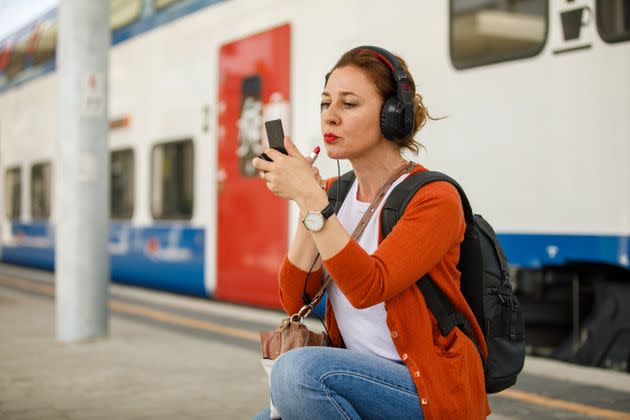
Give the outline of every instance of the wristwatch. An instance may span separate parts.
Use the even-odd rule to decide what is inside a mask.
[[[334,207],[329,203],[323,210],[319,211],[310,211],[305,214],[302,221],[307,230],[314,232],[318,232],[322,230],[324,226],[325,221],[334,213]]]

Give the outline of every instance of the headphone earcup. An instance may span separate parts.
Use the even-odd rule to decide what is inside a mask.
[[[396,141],[404,139],[411,132],[404,125],[404,106],[398,97],[392,96],[385,101],[381,109],[380,126],[384,137],[392,141]]]

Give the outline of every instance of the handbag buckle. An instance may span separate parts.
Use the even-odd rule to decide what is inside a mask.
[[[304,318],[305,318],[310,314],[314,307],[310,304],[306,305],[304,305],[298,312],[290,317],[290,322],[293,324],[300,326],[303,324]]]
[[[293,325],[301,326],[303,323],[303,317],[300,316],[299,313],[297,314],[295,314],[290,317],[290,323],[295,324]]]

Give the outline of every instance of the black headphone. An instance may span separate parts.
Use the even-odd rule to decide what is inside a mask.
[[[361,52],[367,52],[377,57],[387,65],[391,70],[397,86],[397,95],[387,98],[384,102],[381,110],[380,121],[380,126],[384,137],[392,141],[399,141],[409,136],[413,131],[415,123],[415,115],[413,105],[413,99],[410,91],[409,80],[407,74],[398,59],[388,51],[382,48],[373,46],[361,46],[353,49],[352,51]]]

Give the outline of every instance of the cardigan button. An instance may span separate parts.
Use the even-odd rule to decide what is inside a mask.
[[[405,352],[402,356],[402,360],[405,361],[408,359],[408,356]]]
[[[426,398],[421,398],[421,404],[423,405],[427,405],[428,403],[428,399]]]
[[[420,371],[416,370],[414,373],[414,375],[417,379],[418,378],[421,376]]]
[[[391,337],[395,339],[396,338],[398,337],[398,332],[394,330],[394,331],[391,332]]]

